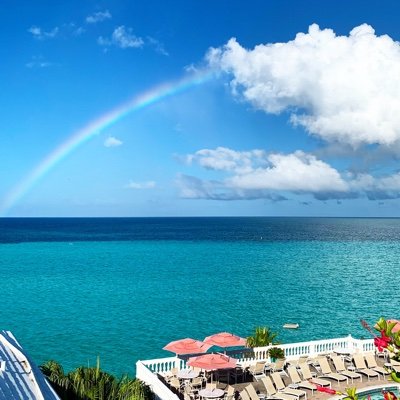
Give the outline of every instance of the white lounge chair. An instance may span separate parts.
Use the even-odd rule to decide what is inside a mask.
[[[354,354],[353,357],[353,361],[355,365],[356,369],[356,371],[365,375],[369,378],[368,379],[369,381],[371,377],[378,377],[379,381],[380,377],[379,373],[373,370],[368,368],[365,362],[365,360],[362,354]]]
[[[278,392],[272,382],[270,377],[268,376],[261,379],[261,380],[265,388],[267,396],[267,399],[273,399],[290,400],[294,400],[296,397],[292,395],[287,394],[280,392]]]
[[[250,400],[250,398],[246,390],[243,389],[240,393],[240,396],[242,400]]]
[[[266,376],[264,370],[266,362],[257,362],[257,363],[250,366],[248,370],[250,373],[254,378],[257,381]]]
[[[234,400],[235,396],[235,388],[233,386],[229,385],[228,384],[224,398],[224,400]]]
[[[307,395],[305,391],[296,389],[294,389],[287,387],[283,381],[281,376],[279,372],[274,372],[271,376],[274,383],[278,391],[278,392],[282,392],[289,395],[296,396],[298,400],[299,399],[304,396],[305,400],[307,399]]]
[[[346,368],[342,358],[339,356],[332,356],[332,360],[334,365],[337,372],[351,379],[351,380],[353,384],[354,379],[359,379],[362,383],[362,375],[353,371],[351,371]]]
[[[253,385],[251,384],[250,384],[246,386],[245,389],[247,392],[250,398],[250,400],[260,400],[260,398],[264,398],[265,400],[265,395],[261,394],[262,397],[259,396],[256,391]]]
[[[364,355],[368,368],[369,368],[375,371],[384,376],[389,374],[391,373],[384,368],[378,365],[374,356],[372,353],[369,353]]]
[[[289,366],[287,370],[289,374],[290,380],[291,378],[292,383],[298,385],[298,387],[311,390],[312,394],[313,394],[316,387],[315,385],[306,380],[302,380],[297,370],[294,366]]]
[[[308,380],[309,382],[311,379],[311,382],[323,387],[327,386],[331,387],[331,382],[327,380],[316,377],[314,377],[308,365],[309,364],[302,364],[300,367],[300,371],[304,380]]]
[[[321,369],[323,379],[324,378],[326,378],[335,380],[339,383],[340,382],[346,381],[347,385],[348,383],[348,378],[342,374],[336,373],[332,371],[328,361],[326,357],[320,357],[319,359],[318,357],[318,362]]]
[[[286,359],[278,359],[273,363],[271,364],[272,368],[272,372],[279,372],[284,375],[287,376],[286,371],[285,373]]]

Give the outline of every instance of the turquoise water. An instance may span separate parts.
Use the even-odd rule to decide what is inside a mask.
[[[203,338],[208,335],[225,330],[247,337],[257,325],[267,325],[277,332],[282,343],[342,336],[369,337],[358,322],[361,317],[372,323],[380,316],[399,317],[397,309],[399,302],[398,279],[400,246],[397,240],[356,240],[336,241],[328,240],[261,241],[231,240],[159,240],[26,242],[1,244],[0,270],[1,286],[1,301],[0,326],[13,332],[37,363],[56,358],[68,370],[79,365],[94,365],[98,354],[104,369],[117,374],[127,372],[132,376],[136,360],[170,356],[162,347],[170,341],[185,337]],[[282,324],[295,321],[301,325],[298,330],[282,330]]]
[[[384,400],[384,396],[383,395],[381,387],[380,389],[370,390],[363,391],[358,393],[361,399],[380,400]],[[396,395],[396,397],[399,397],[399,389],[397,386],[393,386],[387,385],[384,389],[384,390],[394,392],[392,393]]]

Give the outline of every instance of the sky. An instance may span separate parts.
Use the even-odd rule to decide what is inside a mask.
[[[0,29],[2,33],[0,162],[0,215],[7,217],[46,217],[261,216],[333,216],[400,217],[400,30],[398,1],[285,0],[121,1],[30,1],[4,0]]]

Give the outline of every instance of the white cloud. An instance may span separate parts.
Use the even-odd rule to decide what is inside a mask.
[[[130,181],[125,187],[129,189],[139,189],[137,190],[144,189],[152,189],[156,187],[156,183],[155,181],[137,182]]]
[[[148,36],[147,39],[148,44],[154,48],[156,52],[160,54],[165,56],[169,56],[169,54],[166,50],[163,44],[163,43],[152,37]]]
[[[244,173],[251,171],[254,165],[265,164],[266,161],[265,156],[265,152],[261,150],[255,150],[244,152],[239,152],[223,147],[218,147],[215,149],[203,149],[196,152],[195,154],[186,156],[186,161],[190,164],[194,162],[207,169],[218,170],[232,171]]]
[[[386,35],[377,36],[372,27],[366,24],[355,27],[348,36],[338,36],[330,29],[320,29],[318,25],[314,24],[309,27],[308,33],[298,33],[294,40],[284,43],[261,44],[249,50],[244,48],[233,38],[223,47],[210,49],[207,56],[210,65],[234,76],[231,83],[234,92],[242,96],[255,107],[269,113],[289,112],[291,123],[303,126],[309,132],[328,142],[338,142],[356,147],[365,144],[376,144],[388,146],[400,141],[400,44]]]
[[[112,17],[111,13],[107,10],[104,11],[96,12],[86,17],[86,23],[91,24],[93,24],[104,21],[104,20],[111,19]]]
[[[32,34],[34,38],[41,40],[48,39],[56,37],[59,32],[59,28],[57,27],[54,28],[50,31],[43,31],[40,27],[36,26],[33,26],[28,29],[28,32]]]
[[[321,192],[344,192],[348,190],[348,185],[341,177],[338,171],[326,163],[318,159],[314,156],[301,151],[297,151],[291,154],[270,154],[266,157],[269,163],[268,167],[260,167],[241,174],[237,174],[226,181],[229,186],[246,190],[250,189],[255,190],[271,190],[314,193]]]
[[[29,62],[24,65],[28,68],[47,68],[53,66],[54,64],[43,59],[43,57],[39,56],[34,56]]]
[[[113,45],[117,47],[125,49],[128,48],[141,48],[144,44],[143,39],[134,35],[131,28],[127,28],[123,25],[116,28],[113,32],[111,38],[105,38],[100,36],[98,39],[98,44],[102,46],[109,46]]]
[[[339,199],[349,199],[359,197],[366,197],[371,200],[395,199],[400,198],[400,172],[388,173],[377,177],[366,173],[359,173],[341,172],[313,155],[299,150],[289,154],[275,153],[268,153],[262,150],[238,151],[222,147],[214,149],[202,149],[184,159],[188,165],[196,164],[206,169],[222,175],[220,179],[208,180],[182,174],[178,176],[177,185],[183,198],[225,200],[266,198],[274,201],[287,199],[287,193],[297,194],[308,194],[319,200]]]
[[[117,147],[123,144],[124,143],[120,140],[114,137],[108,137],[104,142],[104,146],[107,147]]]

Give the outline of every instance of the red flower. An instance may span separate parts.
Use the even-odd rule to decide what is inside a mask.
[[[382,392],[384,396],[384,399],[387,400],[397,400],[397,398],[393,392],[389,391],[385,391],[383,390]]]
[[[387,336],[386,335],[384,330],[382,330],[381,333],[381,337],[375,337],[374,340],[374,344],[378,349],[381,353],[383,349],[388,347],[389,342],[390,344],[391,338]]]

